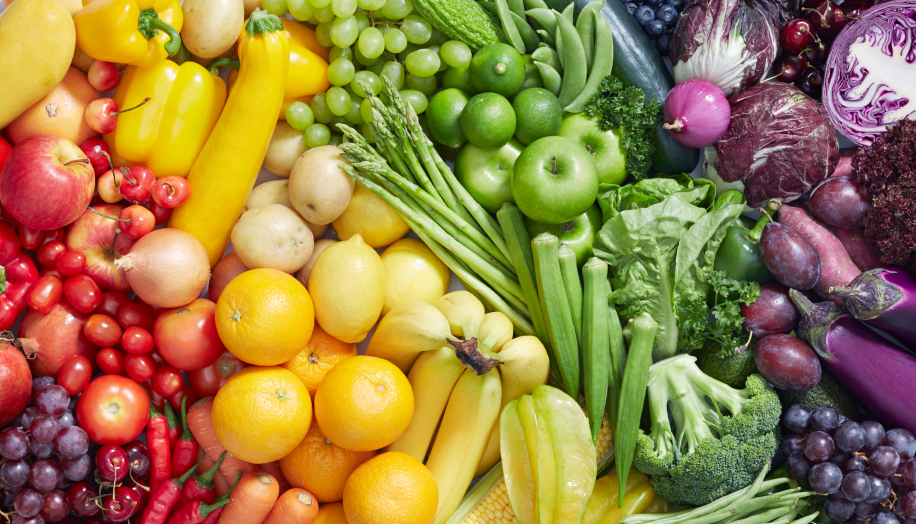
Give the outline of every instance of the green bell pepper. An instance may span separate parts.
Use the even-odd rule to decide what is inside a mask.
[[[722,271],[729,277],[738,280],[755,281],[763,284],[774,281],[774,277],[765,264],[759,248],[760,241],[764,227],[772,220],[772,214],[778,209],[779,204],[774,202],[769,205],[753,227],[748,227],[743,220],[739,220],[727,229],[726,235],[717,252],[713,270]]]

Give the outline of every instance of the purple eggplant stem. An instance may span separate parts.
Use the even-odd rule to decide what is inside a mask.
[[[905,270],[894,268],[879,268],[864,272],[852,280],[849,285],[831,288],[830,292],[844,298],[846,310],[854,317],[870,326],[886,332],[911,349],[916,349],[916,275]]]

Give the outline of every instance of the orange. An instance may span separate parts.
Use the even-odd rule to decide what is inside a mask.
[[[85,120],[85,110],[88,104],[94,100],[101,98],[100,94],[92,88],[85,73],[71,66],[61,83],[48,94],[20,115],[6,127],[7,135],[14,145],[32,136],[51,134],[66,138],[78,145],[89,138],[98,135],[88,125]]]
[[[344,511],[342,503],[339,502],[320,506],[317,518],[312,524],[348,524]]]
[[[304,438],[309,429],[312,416],[311,400],[305,386],[291,371],[278,367],[252,367],[244,369],[232,376],[218,391],[213,401],[212,418],[215,433],[220,442],[235,457],[254,464],[262,464],[279,460],[294,450]]]
[[[358,467],[349,478],[344,489],[343,504],[348,524],[431,524],[435,518],[438,502],[438,488],[432,473],[418,460],[404,453],[398,452],[387,452],[379,455]]]
[[[355,451],[369,451],[382,448],[393,442],[405,431],[411,420],[414,409],[414,398],[410,383],[405,375],[393,364],[381,358],[366,356],[354,356],[339,363],[327,373],[318,388],[315,398],[315,410],[317,421],[325,435],[338,446]]]
[[[314,396],[322,379],[340,361],[358,354],[356,344],[347,344],[331,336],[316,324],[306,348],[281,366],[293,372],[306,386],[310,394]]]
[[[297,448],[280,460],[280,466],[284,476],[292,486],[302,488],[311,492],[320,503],[342,501],[344,486],[351,473],[360,465],[375,456],[375,451],[359,452],[347,450],[335,445],[323,434],[318,424],[313,420],[308,432]]]
[[[306,348],[314,326],[314,310],[310,294],[295,277],[278,270],[266,267],[247,271],[231,280],[220,294],[215,315],[217,331],[222,342],[231,353],[244,362],[259,366],[274,366],[286,362]]]

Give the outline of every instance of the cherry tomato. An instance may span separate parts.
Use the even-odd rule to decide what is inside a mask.
[[[156,348],[153,351],[149,353],[150,356],[154,361],[157,369],[162,366],[167,365],[167,363]]]
[[[167,399],[174,410],[179,411],[181,408],[182,399],[187,396],[186,406],[190,406],[199,400],[199,398],[192,388],[188,385],[183,385],[180,391],[179,391]]]
[[[86,336],[92,343],[102,347],[111,347],[116,345],[121,341],[122,329],[115,319],[103,314],[93,314],[89,318],[84,326],[84,332]]]
[[[78,251],[67,251],[61,255],[57,260],[56,268],[61,275],[66,276],[75,276],[82,272],[86,265],[86,258],[84,254]]]
[[[130,297],[123,293],[115,291],[110,291],[102,293],[102,300],[96,312],[107,315],[115,319],[119,317],[120,310],[126,305],[132,303],[132,299]]]
[[[164,366],[156,370],[151,381],[152,385],[155,391],[164,397],[169,397],[180,391],[183,385],[183,376],[180,371],[170,366]]]
[[[37,251],[37,258],[40,265],[47,267],[55,267],[57,260],[67,250],[66,246],[62,241],[52,240],[40,245]]]
[[[151,381],[147,380],[141,384],[146,391],[152,403],[157,410],[161,412],[163,411],[166,399],[154,391],[151,384]]]
[[[96,355],[96,363],[102,372],[109,375],[122,375],[125,373],[124,360],[124,354],[116,349],[112,348],[103,348],[98,351]]]
[[[144,382],[154,376],[156,370],[155,363],[152,358],[148,355],[127,354],[125,357],[125,369],[128,376],[136,382]]]
[[[73,307],[83,313],[90,313],[94,311],[101,302],[101,291],[97,283],[90,276],[80,274],[67,278],[64,284],[64,294]]]
[[[121,338],[121,345],[126,352],[134,354],[142,354],[149,353],[155,347],[152,335],[146,330],[140,327],[132,326],[125,330]]]
[[[166,223],[169,219],[172,213],[172,209],[163,207],[159,205],[155,202],[151,202],[147,204],[150,210],[154,216],[156,225],[161,225]]]
[[[64,279],[61,274],[55,268],[47,267],[42,267],[39,273],[39,277],[43,277],[51,275],[55,276],[62,280]]]
[[[166,308],[150,304],[142,299],[142,298],[138,296],[134,299],[136,303],[144,305],[153,311],[157,315]]]
[[[153,332],[157,348],[170,365],[180,370],[189,371],[201,369],[210,365],[226,350],[216,330],[215,317],[216,303],[199,297],[186,306],[165,310],[160,313],[156,320]]]
[[[188,376],[189,382],[195,392],[201,397],[214,396],[219,389],[223,385],[236,373],[248,365],[240,360],[227,350],[212,364],[199,370],[188,372]]]
[[[44,231],[43,239],[42,240],[42,244],[53,241],[63,242],[65,238],[66,234],[63,228],[60,228],[52,230]]]
[[[52,275],[48,275],[40,278],[33,284],[26,296],[26,303],[32,309],[40,313],[49,313],[60,301],[64,292],[64,285],[59,277]]]
[[[137,438],[145,427],[149,412],[148,398],[142,387],[134,381],[117,375],[105,375],[95,379],[85,388],[77,403],[76,414],[78,423],[88,434],[91,440],[99,444],[126,444]]]
[[[154,185],[152,191],[153,200],[160,206],[171,209],[181,205],[190,197],[190,186],[186,179],[176,176],[166,176],[157,180]]]
[[[145,304],[134,302],[122,307],[118,315],[119,322],[123,328],[140,327],[149,331],[153,329],[156,317],[154,310]]]
[[[24,226],[19,229],[18,235],[20,244],[24,249],[35,249],[40,246],[42,239],[44,235],[44,231]]]
[[[71,395],[79,395],[91,380],[92,370],[92,366],[89,360],[85,357],[81,355],[74,355],[67,359],[62,365],[58,373],[57,383],[61,386]]]

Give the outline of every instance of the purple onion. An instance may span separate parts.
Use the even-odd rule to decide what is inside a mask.
[[[711,146],[723,136],[728,126],[731,114],[730,106],[723,92],[714,83],[700,79],[690,79],[676,85],[669,93],[664,104],[664,128],[680,143],[688,147],[699,148]]]

